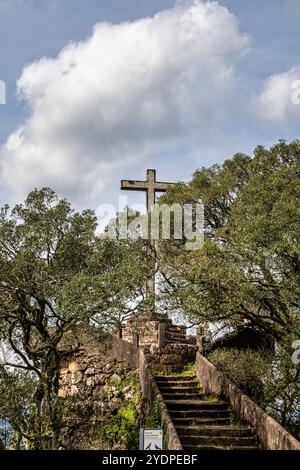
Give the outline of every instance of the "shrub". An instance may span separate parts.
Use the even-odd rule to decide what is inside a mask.
[[[243,350],[227,349],[221,349],[215,351],[208,356],[209,360],[231,380],[235,384],[245,393],[258,403],[263,405],[264,401],[264,393],[265,383],[270,370],[270,357],[262,357],[261,353],[248,349]]]

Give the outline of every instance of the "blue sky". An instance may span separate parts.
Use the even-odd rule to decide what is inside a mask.
[[[173,0],[55,0],[0,0],[0,80],[5,81],[7,89],[7,104],[0,106],[0,196],[3,202],[20,200],[33,186],[49,185],[78,205],[84,204],[96,208],[101,202],[115,202],[119,192],[119,178],[124,177],[142,178],[146,168],[155,166],[161,179],[180,180],[189,179],[196,167],[222,161],[237,151],[248,153],[258,144],[270,145],[280,138],[293,139],[298,137],[299,109],[287,103],[290,83],[299,78],[300,3],[295,0],[219,0],[219,5],[226,7],[234,16],[227,16],[215,3],[210,11],[213,19],[208,29],[203,22],[202,2],[197,2],[199,9],[186,19],[193,2],[181,2],[176,8]],[[67,72],[74,87],[67,99],[65,93],[51,95],[52,91],[41,92],[40,87],[51,90],[55,84],[57,57],[61,50],[70,43],[87,42],[86,54],[90,54],[96,40],[99,40],[99,53],[111,58],[99,61],[99,68],[83,69],[80,73],[84,83],[85,75],[104,76],[117,89],[115,94],[105,86],[100,92],[87,81],[86,85],[90,103],[95,103],[94,112],[103,105],[107,113],[124,105],[124,121],[117,120],[102,113],[99,117],[99,126],[91,132],[93,114],[89,116],[90,107],[78,101],[78,108],[70,106],[79,98],[71,71]],[[155,76],[145,94],[141,95],[140,82],[127,80],[118,87],[117,68],[135,78],[134,69],[138,62],[134,54],[142,54],[143,50],[151,56],[160,57],[159,65],[155,61]],[[134,29],[118,29],[116,40],[114,28],[102,29],[93,41],[89,41],[96,23],[108,22],[116,25],[125,21],[132,25],[137,20],[152,16],[165,10],[166,14],[149,25],[138,22],[141,52],[130,45],[123,52],[129,55],[125,64],[122,49]],[[186,25],[197,23],[199,27],[192,41],[196,51],[189,57],[184,57],[185,50],[171,44],[165,47],[164,38],[172,38],[174,45],[182,33],[171,19],[175,9],[179,9],[176,18],[185,16]],[[131,119],[131,115],[141,101],[157,118],[158,122],[145,118],[146,125]],[[175,90],[183,90],[182,99],[174,108],[170,98],[164,103],[164,97],[168,91],[167,80]],[[220,22],[223,29],[211,44],[209,28]],[[62,114],[65,106],[69,109],[68,116],[61,125],[54,114]],[[83,67],[82,53],[73,47],[74,61]],[[47,56],[48,62],[34,69],[27,66]],[[181,62],[173,60],[168,71],[165,66],[170,58],[182,54]],[[22,141],[16,141],[15,134],[20,126],[26,126],[22,131]],[[69,116],[78,110],[80,118],[74,123]],[[224,80],[215,81],[216,75],[224,73]],[[156,99],[161,92],[162,110]],[[51,153],[59,155],[51,164]],[[150,44],[158,39],[157,50]],[[59,144],[67,134],[69,141]],[[208,44],[203,52],[201,41]],[[190,69],[192,78],[185,78]],[[17,89],[16,81],[23,76]],[[76,149],[70,145],[75,139]],[[48,104],[53,95],[53,106]],[[39,133],[39,122],[44,126]],[[45,132],[48,124],[50,136]],[[110,123],[106,132],[107,118]],[[43,116],[39,107],[44,108]],[[80,159],[79,149],[84,163]]]

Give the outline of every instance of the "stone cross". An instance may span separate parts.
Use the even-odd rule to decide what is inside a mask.
[[[156,192],[165,192],[174,185],[174,183],[162,182],[156,182],[156,170],[152,169],[147,169],[146,181],[132,180],[121,180],[121,190],[141,191],[145,191],[147,196],[147,211],[149,212],[152,206],[155,202],[155,198]]]
[[[146,181],[134,180],[121,180],[121,190],[140,191],[146,192],[146,200],[147,212],[149,213],[156,200],[156,192],[164,192],[173,187],[175,183],[163,182],[156,182],[156,170],[152,169],[147,169]],[[155,274],[154,272],[152,279],[149,280],[147,284],[147,294],[153,298],[152,313],[155,317]],[[150,243],[151,246],[151,240]]]

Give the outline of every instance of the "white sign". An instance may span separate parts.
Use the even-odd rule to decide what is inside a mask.
[[[163,433],[162,429],[147,429],[141,428],[140,433],[140,449],[143,450],[162,450],[163,448]]]

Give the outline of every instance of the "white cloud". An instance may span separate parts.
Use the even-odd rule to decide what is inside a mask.
[[[286,125],[293,126],[293,124],[299,126],[300,112],[300,104],[299,100],[300,96],[300,65],[287,71],[270,76],[265,83],[262,92],[255,100],[254,104],[257,115],[265,121],[273,125],[279,126]]]
[[[203,2],[199,0],[186,5],[177,5],[172,9],[158,13],[154,17],[117,25],[100,23],[95,26],[92,34],[86,41],[70,44],[61,51],[57,58],[44,58],[26,67],[17,83],[19,97],[25,101],[29,109],[29,118],[9,138],[0,150],[1,172],[2,180],[15,196],[21,197],[35,186],[47,185],[77,201],[90,203],[106,189],[114,172],[126,164],[143,161],[146,157],[159,151],[165,152],[177,145],[189,145],[196,148],[231,113],[236,94],[236,63],[249,49],[249,38],[239,32],[237,20],[227,9],[214,2]]]

